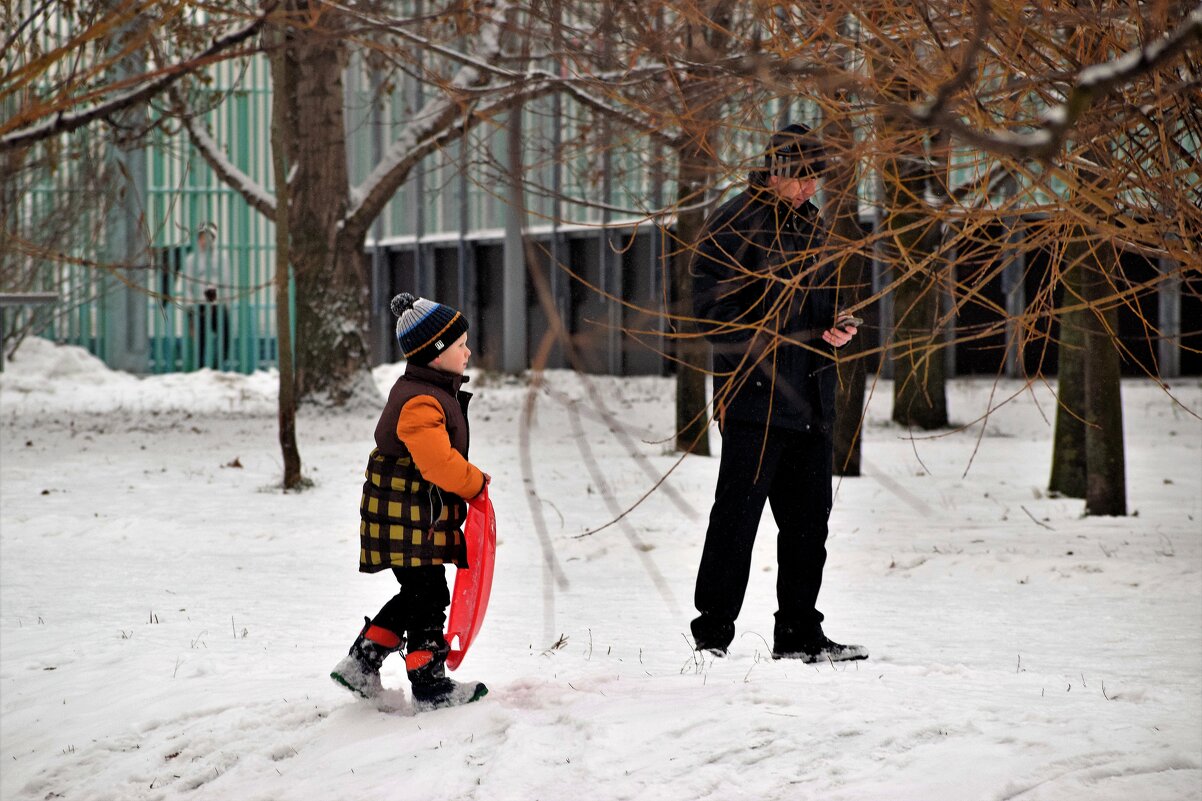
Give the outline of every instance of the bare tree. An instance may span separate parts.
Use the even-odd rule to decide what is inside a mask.
[[[112,118],[118,112],[144,105],[180,80],[220,60],[246,53],[242,48],[260,32],[278,0],[269,0],[244,23],[213,37],[206,45],[186,51],[180,58],[150,70],[131,72],[113,69],[135,52],[147,52],[156,37],[174,38],[181,30],[178,17],[169,10],[156,8],[157,4],[123,0],[113,3],[100,3],[77,9],[66,7],[50,12],[31,3],[5,4],[4,21],[8,36],[3,48],[16,62],[0,83],[0,100],[17,94],[19,108],[0,123],[0,152],[17,150]],[[34,35],[40,26],[57,22],[70,27],[73,36],[49,52],[42,52]],[[49,87],[38,84],[49,63],[66,67]],[[116,35],[123,39],[120,48],[95,49],[95,43],[111,41]],[[138,23],[132,36],[127,31],[134,20]]]
[[[278,432],[284,468],[282,482],[284,489],[296,489],[305,485],[296,433],[297,386],[288,297],[292,247],[290,214],[281,214],[276,218],[275,235],[275,268],[274,285],[277,316],[278,364]],[[297,129],[296,108],[290,103],[296,96],[292,71],[293,59],[288,57],[288,29],[272,30],[271,62],[275,85],[283,90],[273,93],[271,133],[273,172],[277,201],[282,208],[290,208],[289,164],[294,155],[295,138],[289,134]]]
[[[585,104],[622,116],[622,109],[610,106],[602,92],[591,94],[579,88],[582,83],[605,85],[604,74],[577,79],[534,69],[504,43],[517,33],[512,22],[513,6],[503,1],[450,15],[431,14],[420,19],[398,18],[314,0],[284,3],[291,32],[288,52],[295,75],[296,130],[290,132],[295,152],[289,184],[293,263],[297,285],[297,372],[300,397],[340,405],[362,393],[374,395],[367,372],[369,354],[364,340],[368,310],[365,245],[368,229],[421,161],[523,102],[556,91],[568,92]],[[364,182],[351,187],[346,168],[346,139],[341,82],[352,32],[370,31],[356,40],[393,59],[426,86],[424,102],[412,111]],[[273,195],[224,158],[219,147],[181,97],[178,110],[196,147],[224,181],[244,195],[248,203],[273,219],[279,215]],[[547,22],[530,14],[520,34],[537,41]],[[415,52],[438,58],[434,66],[413,57]]]
[[[0,8],[4,39],[0,97],[0,286],[9,291],[53,290],[60,298],[51,318],[43,314],[7,316],[3,347],[11,351],[29,331],[78,314],[102,297],[102,286],[134,286],[146,255],[106,253],[105,239],[114,235],[110,224],[119,206],[129,226],[139,225],[129,187],[128,156],[113,158],[115,153],[133,154],[157,123],[145,113],[147,103],[176,82],[219,61],[240,55],[263,26],[274,0],[258,11],[211,15],[203,33],[182,9],[142,2],[63,4],[16,0]],[[170,42],[173,57],[160,67],[151,67],[147,53],[152,42]],[[60,276],[74,269],[95,270],[105,282],[65,282]]]
[[[686,256],[702,204],[742,173],[780,117],[804,108],[820,125],[845,175],[829,180],[836,248],[823,256],[843,266],[841,288],[855,312],[888,300],[902,329],[894,333],[891,355],[902,365],[896,414],[927,404],[932,415],[909,421],[918,426],[944,424],[939,378],[949,346],[965,353],[1011,352],[1010,368],[1042,381],[1059,353],[1062,389],[1072,380],[1073,332],[1088,336],[1086,351],[1112,353],[1129,370],[1137,364],[1155,379],[1155,367],[1126,346],[1113,318],[1136,319],[1147,341],[1180,336],[1147,314],[1143,302],[1168,281],[1194,287],[1202,218],[1196,151],[1202,136],[1199,51],[1202,6],[1169,1],[1145,7],[1080,4],[998,6],[979,0],[858,0],[767,7],[695,0],[666,0],[652,5],[560,3],[569,35],[557,40],[539,3],[515,21],[507,4],[447,4],[413,17],[388,14],[386,7],[292,0],[275,9],[225,17],[219,40],[179,38],[187,26],[167,14],[141,46],[170,29],[173,41],[143,74],[117,84],[96,71],[79,71],[50,93],[25,97],[29,70],[0,83],[1,100],[16,99],[19,112],[0,124],[0,149],[10,158],[31,142],[60,142],[66,129],[91,130],[106,114],[177,87],[177,110],[196,146],[220,175],[268,218],[287,210],[288,242],[298,287],[297,385],[302,395],[342,404],[367,385],[367,298],[363,252],[368,229],[416,164],[520,103],[555,91],[630,133],[619,145],[652,136],[670,158],[662,173],[678,176],[674,204],[642,203],[649,221],[675,214],[678,251]],[[258,46],[253,34],[268,20],[289,30],[292,81],[281,87],[296,122],[288,125],[286,203],[240,173],[223,155],[188,96],[184,52],[218,59]],[[352,46],[423,82],[424,95],[366,180],[352,187],[347,173],[341,78]],[[1114,417],[1063,395],[1060,407],[1113,447]],[[894,276],[871,291],[856,264],[872,248],[887,254]],[[666,316],[667,336],[695,342],[690,316],[678,307]],[[858,236],[856,216],[870,204],[882,212],[879,238]],[[882,355],[878,348],[839,355],[842,369]],[[1118,386],[1115,361],[1081,374]],[[1022,292],[999,301],[992,287],[1003,277]],[[1133,258],[1166,265],[1152,277],[1130,267]],[[696,391],[681,412],[681,432],[696,417]],[[1095,45],[1081,50],[1071,31],[1087,32]],[[583,136],[563,153],[577,146],[597,147],[598,136]],[[21,24],[10,26],[9,44],[23,42]],[[1102,254],[1097,269],[1087,269],[1086,253]],[[546,50],[555,41],[573,42],[563,53]],[[527,42],[525,47],[502,47],[506,36]],[[610,197],[575,200],[609,207]],[[550,72],[537,66],[549,59],[562,67]]]

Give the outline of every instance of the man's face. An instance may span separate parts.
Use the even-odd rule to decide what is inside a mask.
[[[790,202],[794,208],[799,207],[816,193],[818,184],[818,178],[812,176],[801,178],[788,178],[774,175],[769,177],[769,188],[783,200]]]

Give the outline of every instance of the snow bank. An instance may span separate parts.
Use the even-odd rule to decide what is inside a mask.
[[[274,414],[278,395],[278,375],[276,371],[260,371],[248,376],[203,369],[193,373],[178,373],[140,377],[109,369],[103,362],[80,347],[55,344],[40,338],[27,338],[21,345],[0,376],[0,409],[5,413],[109,413],[113,411],[205,414],[224,413],[257,415]]]

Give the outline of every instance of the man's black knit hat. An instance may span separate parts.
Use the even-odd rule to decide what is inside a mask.
[[[808,127],[795,122],[775,133],[772,137],[764,157],[764,168],[768,176],[775,175],[784,178],[802,178],[819,175],[825,170],[824,149],[819,141]]]
[[[417,298],[409,293],[401,293],[391,300],[391,311],[398,317],[396,333],[403,355],[407,361],[422,365],[427,365],[468,330],[468,322],[460,312],[446,305],[422,298]]]

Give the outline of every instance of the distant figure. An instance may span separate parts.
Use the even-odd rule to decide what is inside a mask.
[[[834,268],[820,258],[825,249],[825,228],[812,199],[825,165],[821,145],[804,126],[792,125],[774,134],[762,168],[751,171],[748,187],[709,216],[698,240],[692,264],[694,310],[714,348],[714,405],[723,441],[715,494],[696,584],[695,603],[700,615],[690,623],[697,650],[724,657],[732,642],[749,578],[753,546],[765,503],[770,504],[777,526],[778,600],[772,656],[814,662],[864,659],[868,652],[863,646],[838,644],[825,637],[816,603],[822,580],[832,496],[832,426],[835,414],[835,371],[831,368],[834,349],[844,346],[857,334],[857,319],[837,312]]]
[[[182,298],[197,302],[188,315],[189,346],[196,366],[223,369],[229,356],[230,322],[228,303],[234,296],[233,273],[227,258],[216,247],[218,228],[212,221],[201,224],[196,233],[196,248],[185,261]],[[216,348],[210,348],[210,341]]]

